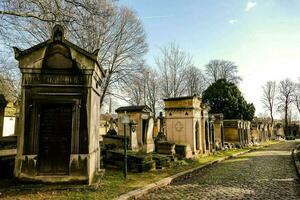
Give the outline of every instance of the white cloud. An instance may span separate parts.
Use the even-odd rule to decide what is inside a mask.
[[[247,12],[254,8],[257,4],[255,1],[248,1],[247,5],[246,6],[245,11]]]
[[[239,21],[236,19],[232,19],[228,21],[228,23],[233,24],[237,23]]]

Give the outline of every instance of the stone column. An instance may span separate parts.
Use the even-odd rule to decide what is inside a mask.
[[[6,102],[5,98],[3,94],[0,94],[0,137],[4,136],[3,135],[3,127],[4,115],[4,111],[7,104],[7,100]]]

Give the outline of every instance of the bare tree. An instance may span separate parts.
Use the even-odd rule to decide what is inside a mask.
[[[154,115],[155,117],[158,112],[156,111],[161,107],[162,103],[160,96],[161,90],[161,79],[156,75],[158,74],[156,70],[154,69],[148,69],[148,71],[146,79],[146,99],[147,105],[151,108]]]
[[[159,71],[161,77],[162,95],[163,98],[176,97],[183,95],[186,91],[186,86],[185,82],[186,76],[186,69],[192,66],[192,58],[186,53],[179,48],[176,44],[173,43],[161,49],[161,56],[156,58],[156,64]]]
[[[136,73],[127,80],[124,84],[122,88],[121,92],[123,95],[114,95],[132,105],[147,105],[151,108],[154,115],[155,117],[157,113],[157,109],[159,109],[161,101],[160,94],[161,94],[160,89],[160,81],[161,81],[156,70],[148,67],[143,67],[140,71]]]
[[[186,73],[186,80],[187,94],[191,96],[195,94],[201,96],[206,87],[206,81],[204,75],[200,69],[194,66],[191,66],[187,68]]]
[[[0,94],[4,94],[5,98],[9,101],[11,101],[13,102],[19,98],[18,90],[19,88],[19,74],[13,66],[15,63],[16,62],[9,60],[11,59],[6,59],[3,57],[7,56],[2,54],[0,57]]]
[[[299,81],[296,85],[296,88],[294,98],[294,103],[300,115],[300,83]],[[300,79],[299,80],[300,82]]]
[[[285,125],[284,127],[285,135],[288,135],[288,119],[290,107],[293,101],[293,98],[296,87],[294,82],[289,79],[285,79],[285,80],[280,81],[278,91],[279,92],[278,97],[278,110],[284,112],[284,119]]]
[[[209,79],[211,83],[215,82],[220,79],[226,79],[226,80],[234,83],[237,84],[242,80],[240,76],[238,76],[238,67],[234,62],[223,60],[211,60],[205,67],[205,71],[208,79]]]
[[[137,72],[131,76],[125,81],[123,83],[120,91],[119,93],[113,95],[116,97],[123,100],[132,105],[141,105],[146,104],[144,99],[146,87],[145,82],[145,76],[143,73],[143,71],[138,71],[140,72]]]
[[[274,114],[276,95],[276,82],[274,81],[269,81],[265,83],[266,84],[262,86],[263,94],[261,101],[266,109],[267,109],[270,115],[271,121],[272,126],[274,122]]]
[[[102,85],[102,91],[101,104],[103,104],[107,92],[115,90],[119,83],[135,72],[136,68],[142,60],[143,55],[147,52],[146,36],[143,27],[141,23],[133,11],[125,7],[118,6],[114,1],[106,0],[63,0],[59,1],[33,0],[5,0],[0,3],[0,40],[5,41],[6,45],[10,46],[14,45],[25,48],[49,38],[49,33],[54,24],[59,23],[65,27],[70,41],[91,52],[99,48],[98,61],[106,70],[106,75]]]

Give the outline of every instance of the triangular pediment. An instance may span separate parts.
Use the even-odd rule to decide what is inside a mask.
[[[102,74],[104,77],[104,70],[100,65],[97,60],[97,51],[92,53],[85,50],[72,43],[65,38],[63,29],[60,25],[56,25],[53,29],[51,38],[26,50],[21,50],[15,47],[14,46],[15,57],[20,63],[20,69],[40,69],[44,68],[49,69],[71,69],[76,67],[81,70],[92,70],[95,66],[99,67]]]

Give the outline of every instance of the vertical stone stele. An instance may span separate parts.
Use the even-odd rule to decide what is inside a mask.
[[[15,57],[19,62],[19,67],[22,74],[21,100],[17,152],[14,173],[15,177],[22,180],[32,181],[53,182],[84,182],[90,184],[94,181],[100,169],[100,156],[98,136],[100,109],[100,89],[101,81],[104,76],[104,71],[97,61],[97,50],[93,53],[88,52],[65,39],[64,34],[64,29],[59,24],[53,27],[51,38],[26,50],[20,50],[14,46]]]

